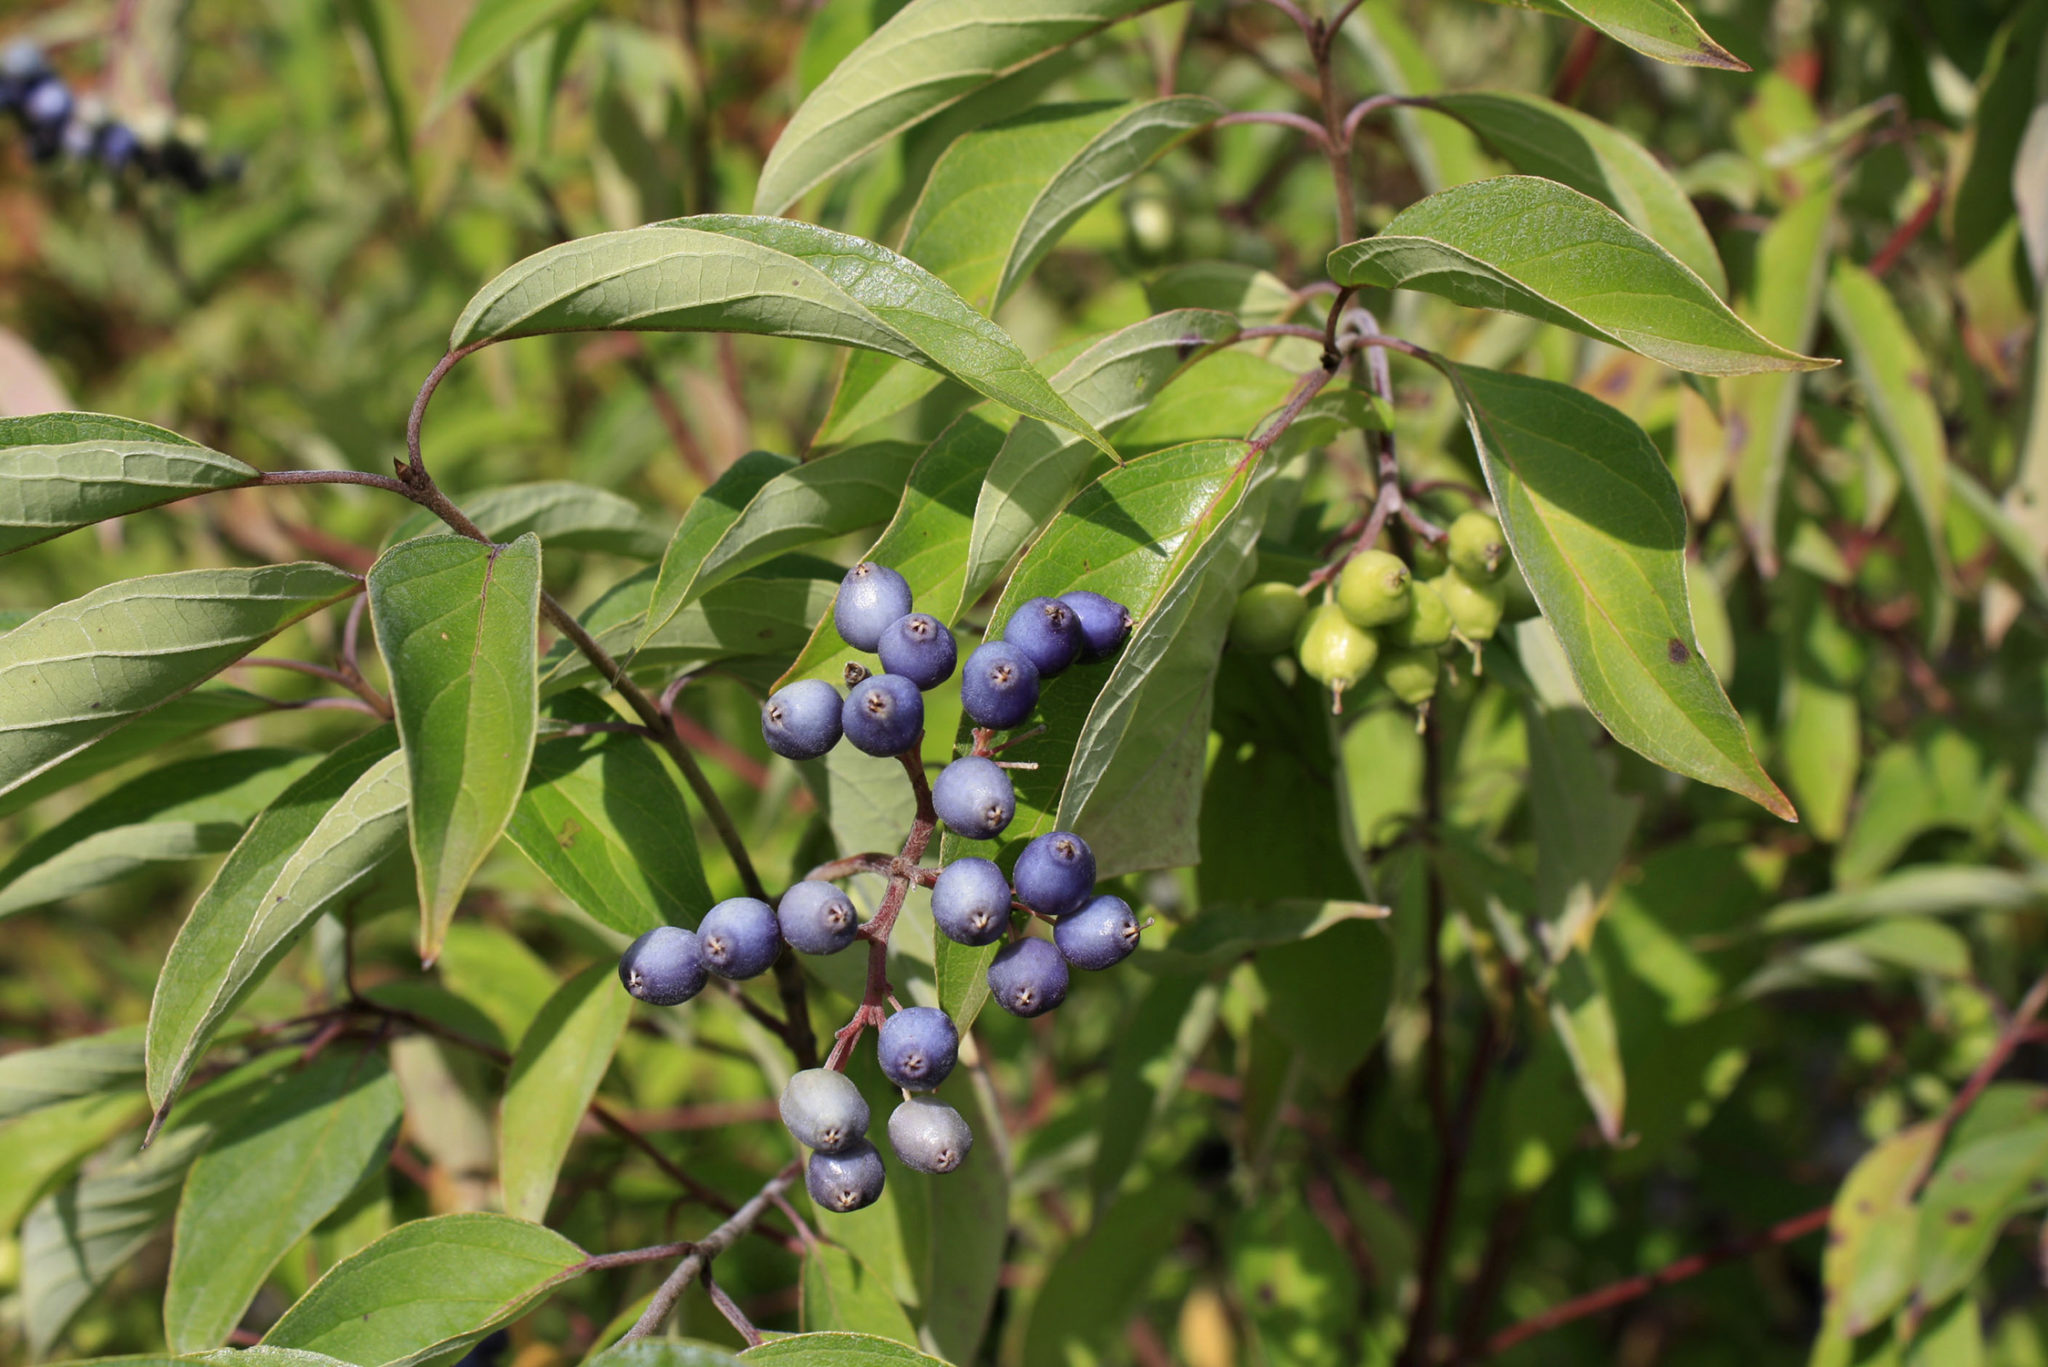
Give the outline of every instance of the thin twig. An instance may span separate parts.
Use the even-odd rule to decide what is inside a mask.
[[[714,1279],[708,1263],[701,1272],[701,1280],[707,1294],[714,1306],[750,1347],[762,1346],[764,1340],[759,1330]]]
[[[1262,124],[1288,127],[1305,134],[1327,153],[1330,149],[1330,134],[1323,126],[1301,115],[1283,111],[1238,111],[1217,119],[1214,126],[1221,127],[1239,125]]]
[[[665,1323],[685,1289],[722,1253],[753,1226],[796,1177],[800,1166],[798,1161],[792,1161],[782,1169],[727,1220],[702,1239],[692,1244],[680,1263],[658,1289],[643,1315],[622,1337],[622,1342],[643,1338],[657,1331]]]
[[[385,720],[390,720],[393,714],[391,703],[359,675],[310,662],[274,657],[249,656],[237,662],[237,667],[267,668],[299,673],[333,683],[355,694],[377,715]]]

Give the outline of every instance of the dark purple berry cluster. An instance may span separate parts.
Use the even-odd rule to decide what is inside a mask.
[[[166,120],[162,131],[144,131],[112,117],[96,99],[78,96],[62,76],[51,68],[41,47],[24,39],[0,51],[0,114],[12,115],[25,136],[32,159],[43,164],[62,157],[118,175],[131,170],[146,179],[169,181],[197,193],[239,178],[240,162],[232,157],[209,164],[195,138]]]

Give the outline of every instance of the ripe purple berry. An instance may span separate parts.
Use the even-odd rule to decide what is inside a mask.
[[[841,637],[857,649],[874,651],[886,627],[913,610],[912,594],[905,579],[895,570],[864,560],[852,568],[844,578],[835,603],[834,622]]]
[[[729,979],[751,979],[770,968],[782,945],[775,912],[766,902],[750,897],[735,897],[716,904],[703,918],[698,933],[703,945],[704,957],[711,971]]]
[[[813,679],[795,682],[772,695],[762,707],[762,734],[771,752],[795,760],[815,759],[829,752],[842,736],[842,700],[837,690],[826,681]]]
[[[911,748],[922,734],[924,719],[923,698],[915,683],[901,675],[885,673],[868,677],[852,688],[841,711],[842,728],[849,742],[866,754],[881,757],[895,756]]]
[[[1052,1010],[1064,1001],[1069,985],[1068,964],[1051,942],[1036,938],[1026,938],[1013,943],[998,952],[988,971],[987,980],[993,998],[1003,1009],[1016,1016],[1031,1018]]]
[[[958,1168],[972,1148],[973,1132],[957,1110],[933,1098],[918,1096],[907,1099],[893,1111],[888,1122],[888,1134],[893,1150],[906,1167],[926,1174],[946,1174]]]
[[[948,938],[963,945],[982,946],[996,942],[1007,932],[1011,917],[1011,888],[997,865],[991,860],[969,857],[954,860],[942,870],[932,890],[931,907],[936,928]]]
[[[877,648],[883,668],[888,673],[907,677],[923,691],[935,688],[953,675],[957,659],[957,646],[954,636],[939,620],[925,613],[910,613],[891,623],[882,633]]]
[[[1016,806],[1015,791],[1006,771],[992,760],[978,755],[955,760],[943,769],[933,786],[933,803],[938,816],[952,831],[968,839],[990,839],[1000,834],[1012,820]]]
[[[849,1213],[871,1204],[880,1197],[887,1176],[878,1152],[872,1144],[863,1138],[837,1153],[813,1152],[806,1173],[806,1188],[819,1210],[831,1213]]]
[[[688,1001],[704,988],[709,974],[700,936],[687,929],[664,925],[639,936],[620,956],[619,977],[631,997],[656,1005],[675,1005]]]
[[[929,1007],[909,1007],[887,1018],[878,1032],[878,1058],[883,1075],[894,1085],[910,1091],[929,1091],[938,1087],[952,1071],[958,1056],[958,1031],[945,1011]]]
[[[1054,941],[1062,956],[1075,968],[1097,972],[1112,967],[1127,957],[1138,947],[1141,929],[1129,905],[1120,898],[1104,895],[1095,897],[1078,911],[1060,920],[1054,928]]]
[[[978,726],[1000,730],[1014,728],[1030,716],[1039,696],[1039,672],[1031,660],[1013,644],[1003,641],[986,642],[971,654],[961,675],[961,698],[963,711]]]
[[[1076,617],[1081,643],[1080,658],[1082,662],[1096,662],[1115,652],[1132,626],[1132,617],[1124,605],[1093,591],[1077,590],[1063,595],[1061,601],[1071,609]]]
[[[1055,831],[1034,839],[1018,857],[1011,876],[1017,899],[1037,912],[1050,917],[1062,917],[1080,909],[1092,893],[1096,872],[1096,861],[1087,843],[1071,832]]]
[[[69,88],[61,79],[54,76],[46,76],[28,88],[22,103],[23,116],[30,125],[45,129],[56,129],[68,119],[74,107],[74,98]]]
[[[1050,679],[1066,669],[1079,656],[1083,643],[1077,618],[1072,608],[1059,599],[1042,597],[1027,600],[1011,616],[1004,629],[1003,640],[1014,646],[1032,661],[1042,679]]]
[[[781,898],[776,913],[781,935],[792,947],[805,954],[826,955],[842,951],[856,939],[860,924],[857,910],[847,894],[832,884],[821,880],[806,880],[788,889]]]

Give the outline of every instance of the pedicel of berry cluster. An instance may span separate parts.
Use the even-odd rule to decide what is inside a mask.
[[[762,733],[772,752],[797,761],[821,759],[843,740],[868,755],[899,760],[911,781],[919,812],[899,855],[859,855],[825,864],[770,903],[753,897],[733,897],[710,908],[695,931],[667,925],[642,935],[621,956],[619,974],[630,995],[655,1005],[680,1005],[702,992],[712,979],[745,980],[770,970],[785,946],[803,954],[836,954],[861,938],[868,942],[867,991],[823,1066],[795,1073],[781,1096],[780,1115],[793,1137],[808,1149],[807,1190],[818,1209],[839,1214],[863,1208],[880,1197],[887,1174],[869,1137],[870,1108],[843,1071],[861,1034],[874,1026],[881,1072],[905,1097],[886,1122],[887,1141],[902,1164],[921,1173],[948,1174],[966,1160],[975,1137],[959,1112],[932,1096],[958,1062],[960,1035],[946,1011],[897,1003],[886,977],[887,940],[912,884],[929,887],[935,929],[962,946],[1002,945],[986,973],[991,998],[1019,1017],[1038,1017],[1065,1001],[1072,970],[1099,971],[1118,965],[1137,948],[1144,927],[1126,901],[1096,891],[1096,857],[1079,834],[1054,830],[1027,843],[1008,874],[990,858],[963,857],[935,870],[921,865],[940,824],[969,840],[995,840],[1016,813],[1016,792],[994,736],[1020,727],[1035,712],[1044,680],[1113,657],[1134,624],[1127,607],[1091,590],[1028,600],[962,662],[953,633],[936,617],[915,611],[909,584],[892,568],[864,561],[846,574],[834,605],[834,625],[847,644],[878,655],[882,671],[849,664],[846,693],[820,679],[797,681],[773,693],[762,707]],[[963,711],[974,725],[974,752],[949,762],[929,784],[918,749],[924,731],[924,694],[956,677]],[[885,874],[889,891],[867,924],[836,881],[861,873]],[[1034,917],[1051,923],[1050,939],[1029,933]]]
[[[1480,673],[1483,644],[1495,635],[1505,610],[1504,576],[1510,564],[1507,539],[1495,517],[1475,508],[1456,518],[1438,544],[1419,547],[1413,565],[1391,552],[1369,545],[1300,584],[1257,582],[1241,594],[1234,608],[1228,636],[1232,649],[1268,657],[1292,649],[1303,672],[1332,691],[1334,711],[1342,713],[1344,695],[1376,680],[1402,704],[1416,709],[1418,730],[1423,726],[1441,674],[1444,654],[1458,644],[1468,648]],[[1311,607],[1307,596],[1321,587],[1324,599]]]
[[[114,118],[96,98],[76,94],[35,43],[21,39],[0,50],[0,114],[12,115],[25,137],[32,160],[45,164],[62,158],[115,175],[132,171],[147,180],[167,180],[195,193],[240,178],[240,159],[226,156],[209,164],[201,149],[204,135],[195,122],[156,115],[132,124]]]

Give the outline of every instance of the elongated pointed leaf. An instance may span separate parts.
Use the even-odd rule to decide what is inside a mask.
[[[252,569],[211,569],[176,572],[116,583],[49,610],[0,637],[0,795],[9,792],[143,714],[187,692],[290,624],[359,590],[359,579],[324,564],[301,563]]]
[[[160,753],[179,742],[227,724],[273,711],[280,705],[238,688],[217,685],[199,688],[154,709],[0,797],[0,817],[8,816],[51,794],[139,758]]]
[[[651,569],[622,581],[578,617],[614,658],[631,658],[635,671],[673,675],[715,663],[786,660],[810,638],[817,623],[828,615],[843,569],[823,561],[771,574],[776,565],[719,586],[678,610],[665,626],[648,636],[644,630],[648,593],[656,577]],[[543,689],[550,694],[596,678],[596,671],[570,641],[559,641],[551,648],[543,663]]]
[[[507,1083],[500,1125],[500,1179],[508,1215],[538,1221],[545,1218],[556,1179],[578,1125],[611,1062],[630,1017],[631,998],[617,986],[615,964],[599,962],[562,985],[542,1007],[520,1042]]]
[[[548,481],[496,488],[462,500],[464,512],[476,526],[494,541],[509,542],[530,531],[540,538],[545,549],[596,551],[644,560],[658,559],[667,540],[653,518],[632,502],[610,491],[570,481]],[[389,539],[392,544],[443,530],[443,525],[433,513],[423,510],[406,519]]]
[[[1637,352],[1678,369],[1711,376],[1825,368],[1830,362],[1797,354],[1758,334],[1729,308],[1700,277],[1604,204],[1567,186],[1533,177],[1512,175],[1442,191],[1395,216],[1379,236],[1338,248],[1329,258],[1330,275],[1342,285],[1421,289],[1465,305],[1521,313]]]
[[[252,483],[262,476],[255,468],[150,424],[92,413],[50,413],[27,417],[0,418],[0,556],[74,529],[201,493]]]
[[[122,1027],[62,1041],[44,1048],[20,1050],[0,1057],[0,1122],[76,1098],[126,1090],[140,1081],[143,1074],[143,1037],[141,1027]]]
[[[436,1216],[404,1224],[331,1269],[264,1334],[263,1345],[307,1349],[361,1364],[404,1367],[452,1356],[516,1315],[555,1283],[574,1275],[585,1255],[575,1244],[545,1228],[503,1215],[477,1213]]]
[[[404,1106],[396,1082],[379,1053],[336,1048],[270,1091],[262,1106],[225,1124],[187,1176],[179,1207],[165,1305],[166,1336],[174,1351],[193,1352],[222,1345],[280,1259],[381,1165],[397,1133]]]
[[[0,869],[0,917],[54,901],[121,879],[153,863],[171,862],[224,852],[234,845],[251,819],[316,762],[317,757],[291,750],[255,747],[166,764],[105,795],[25,844],[13,860]]]
[[[1520,172],[1556,181],[1603,202],[1693,271],[1719,295],[1727,293],[1726,273],[1710,236],[1690,198],[1653,154],[1624,132],[1569,107],[1536,95],[1504,91],[1449,93],[1424,100],[1422,105],[1447,113],[1473,130],[1489,148]]]
[[[943,108],[1068,44],[1150,7],[1159,0],[913,0],[842,61],[799,108],[781,134],[762,171],[753,206],[757,213],[782,214],[805,192],[888,138]]]
[[[838,1332],[801,1333],[779,1338],[743,1352],[739,1361],[771,1367],[945,1367],[940,1360],[905,1344],[874,1335]]]
[[[488,546],[460,536],[435,536],[402,543],[381,556],[368,575],[371,614],[392,681],[393,704],[410,782],[408,821],[419,883],[422,957],[431,962],[467,883],[504,830],[519,797],[533,752],[538,718],[537,642],[541,549],[530,532],[509,546]]]
[[[222,1022],[292,944],[314,915],[342,903],[404,847],[405,770],[392,727],[381,727],[336,751],[257,817],[195,905],[169,951],[152,1003],[147,1041],[149,1098],[160,1118]]]
[[[1499,3],[1534,9],[1587,24],[1639,52],[1663,62],[1741,72],[1751,69],[1708,36],[1693,17],[1675,0],[1494,0]]]
[[[765,451],[749,451],[720,474],[714,482],[693,500],[665,549],[647,612],[646,636],[652,636],[681,607],[699,565],[743,513],[756,495],[774,478],[799,467],[796,459]]]
[[[1517,563],[1562,646],[1586,706],[1617,740],[1669,769],[1748,796],[1781,817],[1795,819],[1792,806],[1757,762],[1744,726],[1701,656],[1692,625],[1683,562],[1687,526],[1673,477],[1650,439],[1621,413],[1576,389],[1542,380],[1448,364]]]
[[[587,7],[589,0],[481,0],[470,12],[449,56],[428,119],[436,116],[507,61],[529,37]]]

